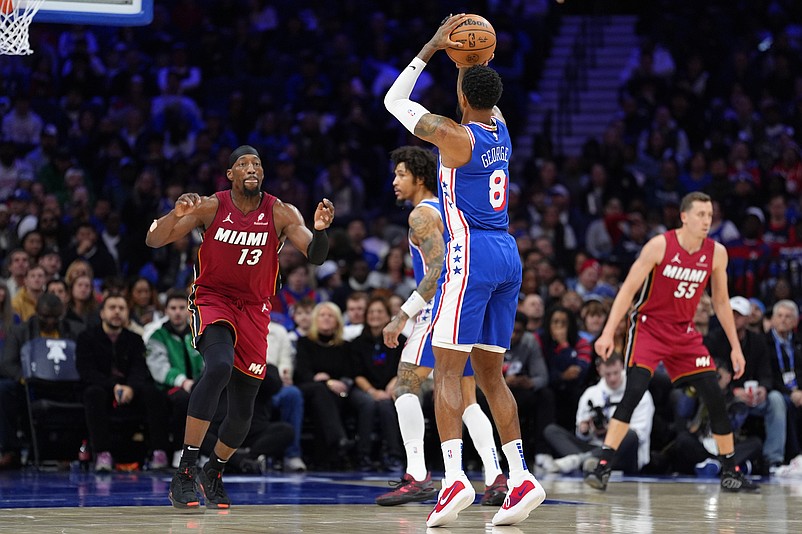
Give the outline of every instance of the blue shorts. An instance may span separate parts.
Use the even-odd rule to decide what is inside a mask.
[[[523,270],[514,238],[505,231],[489,231],[472,229],[466,233],[453,236],[447,244],[445,263],[435,298],[432,341],[436,345],[471,345],[480,344],[509,349]]]

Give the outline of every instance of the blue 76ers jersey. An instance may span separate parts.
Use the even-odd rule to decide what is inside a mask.
[[[462,126],[466,129],[471,139],[474,154],[469,163],[456,169],[441,166],[438,187],[447,235],[453,236],[470,228],[484,230],[508,230],[509,222],[507,207],[507,200],[509,179],[508,164],[511,153],[511,143],[507,127],[504,123],[493,118],[493,125],[471,122]]]
[[[440,161],[438,190],[447,237],[444,266],[435,298],[432,341],[436,347],[459,345],[465,350],[476,344],[492,346],[502,350],[509,347],[521,281],[521,264],[514,238],[508,232],[507,196],[509,183],[508,164],[511,153],[511,144],[506,124],[494,118],[491,124],[471,123],[461,125],[468,133],[472,149],[471,161],[458,168],[448,168]]]

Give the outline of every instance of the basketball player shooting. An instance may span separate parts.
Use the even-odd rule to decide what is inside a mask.
[[[409,98],[420,74],[437,50],[463,46],[450,38],[452,32],[469,18],[461,14],[446,19],[431,39],[398,77],[385,95],[385,107],[414,135],[437,146],[440,152],[438,189],[441,211],[446,229],[445,260],[435,296],[432,341],[435,358],[435,413],[445,467],[445,475],[436,505],[427,518],[429,528],[452,523],[461,511],[474,502],[475,492],[462,467],[462,411],[464,406],[461,385],[465,364],[470,356],[477,383],[487,398],[499,432],[510,471],[505,502],[492,519],[493,525],[510,525],[523,521],[545,498],[545,490],[528,470],[524,458],[516,403],[501,373],[504,352],[509,348],[521,279],[521,265],[514,238],[508,232],[509,220],[506,207],[509,180],[508,167],[511,145],[508,130],[496,105],[503,91],[500,77],[487,63],[459,69],[457,80],[457,97],[462,116],[461,123],[431,112]]]

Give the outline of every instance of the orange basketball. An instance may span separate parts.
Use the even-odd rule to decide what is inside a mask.
[[[492,25],[482,16],[470,14],[461,24],[454,29],[450,35],[451,40],[462,43],[462,48],[449,47],[445,49],[447,54],[458,66],[465,67],[484,63],[492,57],[496,46],[496,36]]]

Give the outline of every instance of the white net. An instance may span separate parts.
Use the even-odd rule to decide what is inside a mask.
[[[29,45],[29,28],[34,16],[41,6],[44,0],[0,0],[0,55],[27,55],[33,52]]]

